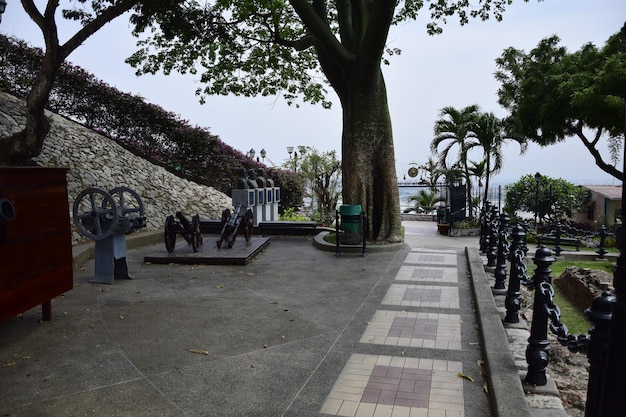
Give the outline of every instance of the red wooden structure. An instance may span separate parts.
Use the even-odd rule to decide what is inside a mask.
[[[51,320],[51,299],[71,289],[73,285],[71,234],[68,204],[66,169],[60,168],[26,167],[0,167],[0,201],[3,201],[4,213],[0,218],[0,321],[4,321],[38,305],[42,304],[42,320]]]

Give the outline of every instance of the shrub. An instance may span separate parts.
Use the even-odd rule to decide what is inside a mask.
[[[453,223],[453,228],[455,229],[478,229],[480,228],[480,224],[478,220],[476,219],[468,219],[470,220],[465,220]]]
[[[191,125],[177,115],[153,104],[146,103],[142,97],[122,92],[107,84],[81,68],[66,61],[61,67],[48,101],[48,109],[110,138],[135,154],[156,164],[179,176],[214,188],[227,194],[236,186],[237,168],[269,170],[265,165],[248,157],[244,154],[221,141],[219,137],[210,133],[208,129]],[[39,48],[31,48],[25,41],[0,35],[0,90],[21,98],[26,97],[41,66],[43,51]],[[294,174],[280,170],[273,170],[267,174],[281,189],[281,205],[286,208],[301,207],[304,183]]]

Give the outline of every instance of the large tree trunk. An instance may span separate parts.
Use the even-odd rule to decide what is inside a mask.
[[[395,162],[391,122],[384,86],[371,94],[355,94],[348,100],[343,102],[342,170],[343,192],[343,203],[348,204],[360,204],[364,209],[368,217],[369,238],[381,241],[397,242],[402,240],[400,209],[398,187],[395,169]]]

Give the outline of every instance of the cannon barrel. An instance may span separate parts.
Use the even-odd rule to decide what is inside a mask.
[[[13,220],[15,216],[15,210],[13,204],[9,200],[4,198],[0,198],[0,217],[3,221],[8,222]]]

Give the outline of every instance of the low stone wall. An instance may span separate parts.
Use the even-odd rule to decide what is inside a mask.
[[[568,267],[562,275],[553,279],[553,283],[566,294],[574,303],[579,311],[583,311],[592,305],[593,299],[598,296],[604,291],[614,291],[612,282],[613,278],[612,274],[605,271],[586,269],[588,268]]]
[[[436,215],[427,214],[405,213],[401,213],[401,217],[402,221],[436,221]]]
[[[142,198],[147,219],[147,231],[163,230],[166,215],[180,210],[188,216],[198,213],[201,219],[219,219],[224,208],[233,206],[231,198],[211,187],[204,186],[178,177],[161,167],[150,163],[126,150],[111,140],[91,130],[55,114],[47,113],[51,123],[51,128],[41,153],[35,160],[39,165],[53,167],[65,167],[70,169],[67,175],[68,185],[68,205],[71,218],[73,203],[78,194],[86,188],[94,187],[109,191],[118,186],[125,186],[137,192]],[[25,115],[24,102],[4,93],[0,93],[0,136],[7,136],[21,130],[25,124]],[[86,241],[73,225],[72,243],[76,244]]]

